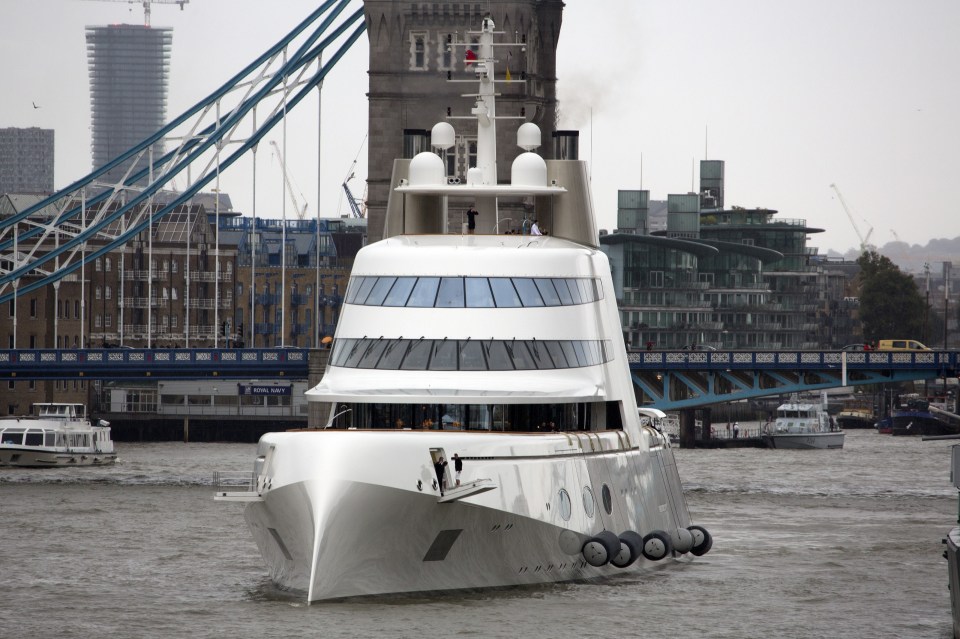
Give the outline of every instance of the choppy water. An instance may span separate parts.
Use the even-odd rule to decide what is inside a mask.
[[[537,637],[950,637],[951,627],[942,537],[957,517],[957,498],[949,483],[949,442],[927,442],[850,430],[843,451],[729,450],[678,450],[677,457],[693,519],[713,531],[715,543],[711,553],[694,561],[602,583],[570,584],[433,597],[407,596],[308,606],[272,588],[242,517],[242,506],[212,501],[211,470],[250,470],[255,446],[243,444],[118,444],[121,462],[110,468],[18,470],[0,468],[0,637]]]

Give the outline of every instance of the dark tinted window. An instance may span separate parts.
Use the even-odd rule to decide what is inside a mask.
[[[416,282],[417,278],[413,277],[399,277],[396,281],[385,298],[383,305],[391,307],[398,307],[405,306],[412,290]]]

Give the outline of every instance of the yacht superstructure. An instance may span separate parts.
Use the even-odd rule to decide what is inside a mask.
[[[539,145],[540,130],[531,122],[519,126],[518,145],[524,150],[512,164],[510,185],[496,183],[493,22],[484,18],[474,70],[480,86],[472,113],[477,121],[478,157],[464,184],[449,183],[440,156],[429,152],[396,163],[383,240],[362,249],[357,256],[326,373],[307,398],[331,404],[331,418],[323,429],[270,433],[261,438],[250,491],[218,490],[217,499],[247,502],[245,517],[274,580],[279,586],[304,592],[308,601],[377,594],[502,586],[604,577],[662,560],[705,553],[713,543],[706,529],[691,524],[670,444],[649,413],[638,414],[607,258],[599,249],[585,166],[577,160],[544,160],[532,150]],[[500,199],[526,198],[549,235],[447,232],[448,211],[452,200],[477,208],[482,229],[499,229]],[[452,143],[453,127],[443,122],[433,128],[432,145],[440,150]]]

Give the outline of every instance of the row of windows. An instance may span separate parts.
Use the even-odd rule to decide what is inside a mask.
[[[360,339],[341,339],[336,342],[330,361],[332,365],[349,368],[393,370],[488,371],[561,369],[598,365],[610,360],[611,346],[608,341],[592,340],[450,340],[375,339],[364,338]]]
[[[350,282],[345,303],[371,306],[441,308],[508,308],[574,305],[593,302],[603,298],[600,280],[589,278],[455,277],[353,277]]]
[[[155,272],[159,271],[177,273],[179,272],[180,264],[179,260],[169,260],[163,259],[162,264],[162,269],[157,269],[161,264],[156,258],[150,260],[151,270]],[[105,258],[96,258],[94,262],[94,267],[96,272],[100,272],[104,271],[109,272],[113,270],[113,261],[110,256]],[[223,271],[229,274],[233,272],[233,261],[225,261],[223,264]],[[137,270],[132,263],[129,270]],[[121,266],[118,261],[118,268]]]

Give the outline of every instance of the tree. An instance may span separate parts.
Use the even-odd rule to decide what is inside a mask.
[[[865,251],[857,260],[860,267],[859,306],[864,338],[869,341],[894,338],[903,339],[917,339],[922,334],[925,304],[913,278],[902,272],[890,259],[873,251]]]

